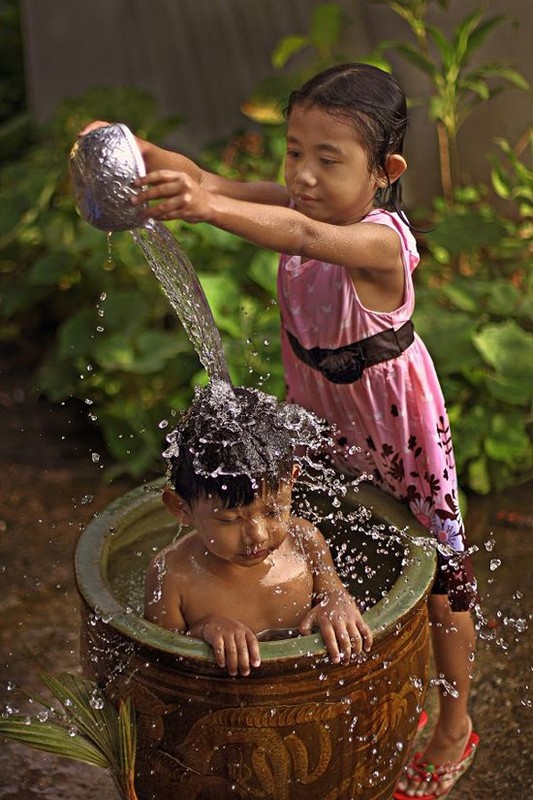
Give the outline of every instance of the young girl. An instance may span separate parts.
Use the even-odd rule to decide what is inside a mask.
[[[399,784],[395,797],[444,798],[471,762],[477,740],[466,708],[476,636],[470,610],[476,601],[475,582],[469,560],[459,556],[465,549],[464,531],[459,510],[455,467],[445,404],[432,361],[410,320],[414,305],[412,274],[419,260],[412,231],[400,207],[399,179],[407,167],[401,151],[407,122],[405,95],[395,80],[384,71],[361,63],[333,67],[317,75],[288,98],[285,186],[264,182],[242,183],[206,172],[188,159],[138,139],[148,172],[133,203],[159,200],[145,215],[160,220],[206,221],[263,247],[282,252],[278,282],[283,354],[289,400],[300,404],[332,423],[339,433],[336,457],[342,469],[369,477],[379,486],[403,502],[444,547],[429,605],[437,670],[447,689],[441,692],[439,718],[424,752],[414,756]]]

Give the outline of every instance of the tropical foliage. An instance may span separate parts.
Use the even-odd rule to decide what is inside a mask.
[[[43,751],[109,770],[123,800],[137,800],[134,784],[136,745],[136,727],[133,707],[130,700],[120,700],[118,710],[102,693],[94,682],[66,673],[59,676],[43,675],[43,681],[61,707],[57,710],[40,697],[33,700],[44,707],[35,717],[23,715],[0,716],[0,735]]]
[[[124,471],[141,478],[161,469],[159,458],[165,431],[175,413],[189,403],[194,385],[206,380],[196,355],[130,234],[114,234],[111,240],[82,221],[75,210],[68,175],[68,152],[84,122],[93,118],[120,119],[141,135],[158,142],[178,120],[159,120],[153,100],[138,90],[94,90],[63,105],[49,126],[35,130],[34,141],[0,171],[0,337],[36,363],[36,388],[54,402],[77,397],[104,438],[109,478]],[[419,227],[433,231],[420,237],[424,265],[418,271],[416,326],[430,348],[445,390],[453,428],[456,453],[463,487],[485,493],[531,477],[532,374],[531,273],[532,187],[530,131],[519,142],[479,143],[493,151],[492,187],[464,186],[441,158],[444,192],[431,209],[414,209],[411,215]],[[279,348],[278,313],[275,303],[276,256],[208,226],[171,223],[171,229],[195,266],[213,311],[235,383],[259,386],[281,398],[284,388]],[[517,72],[503,63],[471,68],[471,59],[504,20],[476,13],[465,18],[450,41],[426,20],[428,0],[391,0],[385,5],[404,19],[414,41],[389,42],[363,59],[387,68],[383,53],[394,50],[422,69],[433,86],[427,108],[447,152],[460,154],[460,126],[479,98],[486,100],[505,86],[526,86]],[[210,147],[201,160],[208,168],[242,178],[278,178],[285,147],[279,109],[288,88],[326,63],[345,60],[350,19],[331,1],[316,7],[309,31],[283,39],[274,50],[274,75],[244,109],[263,124]],[[291,71],[292,58],[306,55],[305,65]],[[448,0],[433,0],[444,8]]]

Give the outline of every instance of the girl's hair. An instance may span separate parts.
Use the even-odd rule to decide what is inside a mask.
[[[407,125],[407,106],[404,92],[395,79],[388,73],[376,67],[361,63],[351,63],[331,67],[314,76],[301,87],[290,94],[286,111],[287,119],[295,106],[317,107],[352,123],[367,154],[371,171],[386,174],[386,160],[390,154],[402,154],[404,137]],[[401,188],[399,179],[376,193],[376,201],[384,208],[397,212],[403,217],[401,202]]]

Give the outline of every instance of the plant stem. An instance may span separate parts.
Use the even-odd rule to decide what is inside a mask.
[[[441,172],[441,178],[443,194],[446,201],[450,205],[453,201],[453,180],[450,155],[450,149],[448,135],[445,125],[438,120],[436,123],[439,149],[439,156]]]

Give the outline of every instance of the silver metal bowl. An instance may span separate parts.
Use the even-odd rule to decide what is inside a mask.
[[[69,163],[76,203],[82,217],[89,223],[95,227],[108,232],[134,229],[144,224],[141,214],[146,205],[135,206],[131,204],[131,197],[137,191],[132,182],[146,174],[144,162],[134,136],[127,126],[121,123],[116,123],[98,128],[79,138],[71,150]]]

